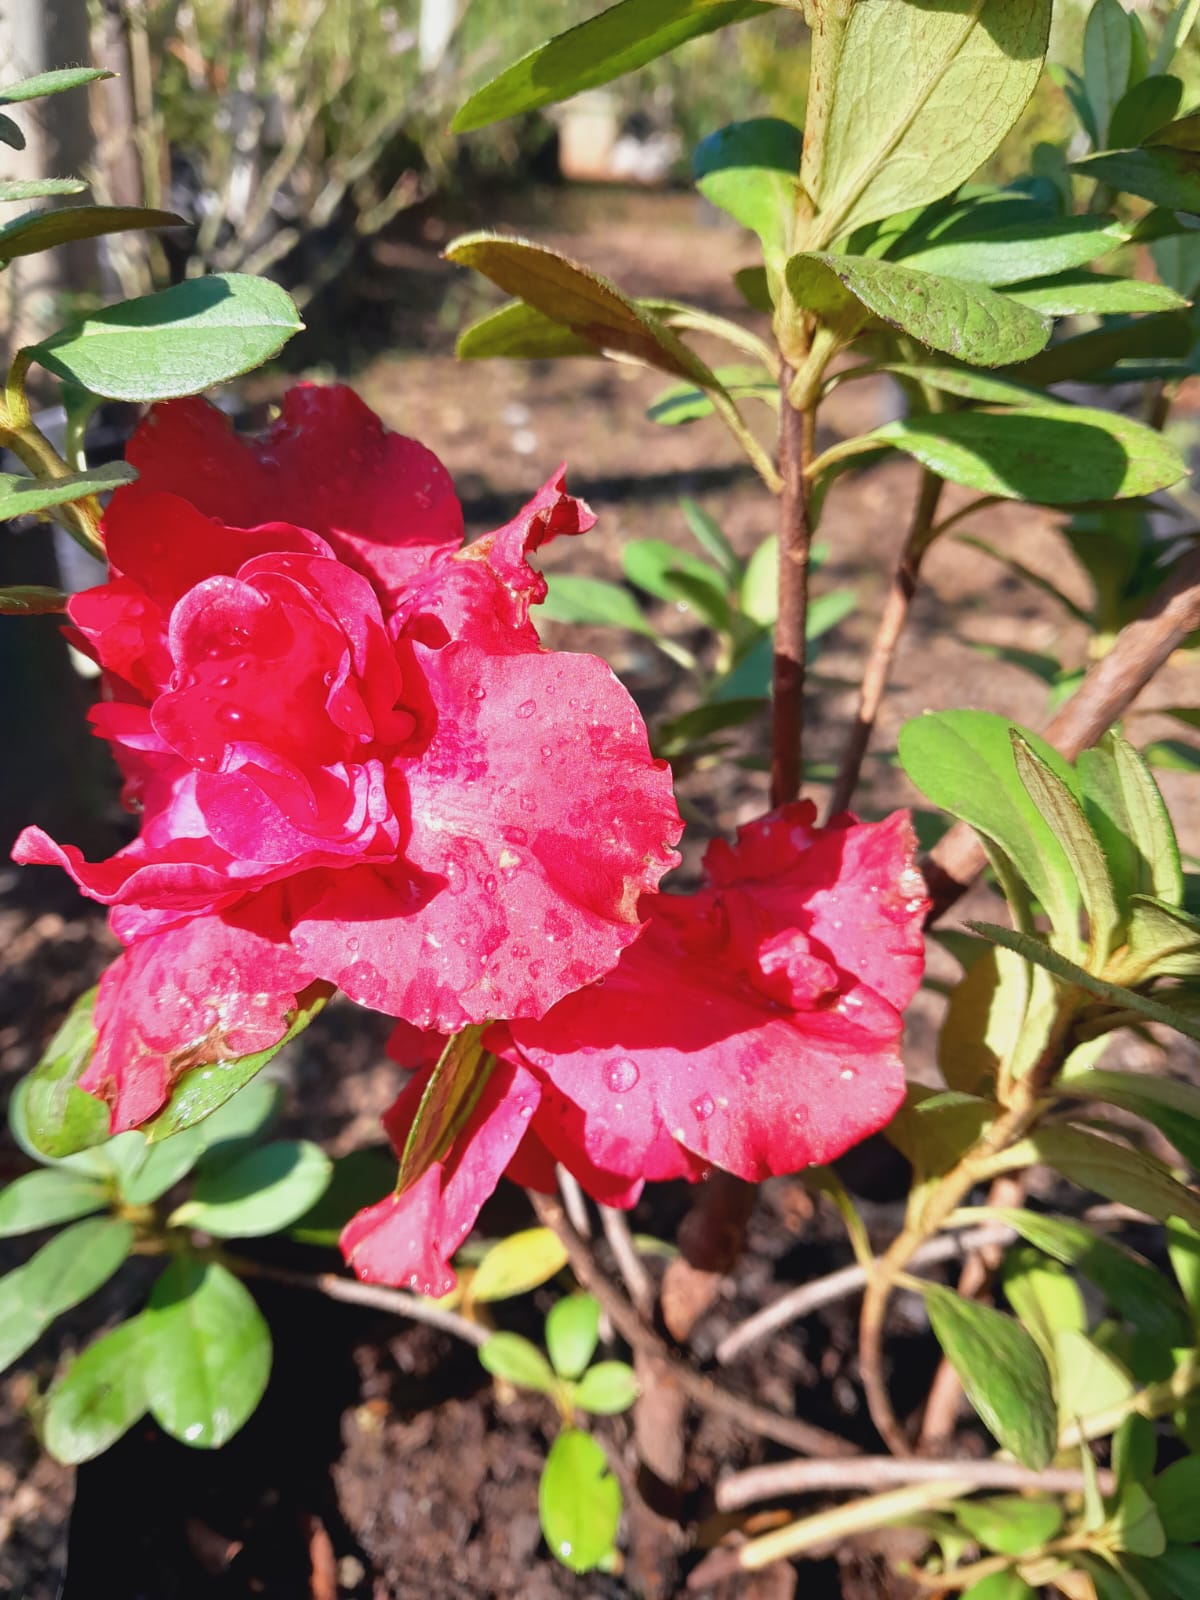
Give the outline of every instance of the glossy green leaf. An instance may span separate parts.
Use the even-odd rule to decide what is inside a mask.
[[[995,714],[975,711],[952,711],[915,718],[900,729],[899,758],[909,777],[934,804],[965,821],[1000,847],[1049,913],[1056,928],[1065,935],[1077,929],[1080,900],[1078,887],[1064,852],[1018,777],[1008,722]],[[1067,763],[1043,741],[1026,735],[1035,751],[1070,792],[1077,789],[1077,778]]]
[[[1060,316],[1079,315],[1096,316],[1167,311],[1181,308],[1187,304],[1184,297],[1165,285],[1136,279],[1076,271],[1009,287],[1006,291],[1008,297],[1044,315]]]
[[[1051,0],[975,0],[967,7],[958,0],[876,0],[851,9],[829,87],[816,86],[826,96],[827,118],[822,144],[806,150],[802,177],[820,212],[813,247],[823,247],[862,224],[941,198],[967,179],[991,156],[1020,115],[1039,78],[1049,35]]]
[[[171,1225],[195,1228],[219,1238],[259,1236],[283,1230],[307,1212],[328,1186],[332,1171],[331,1161],[319,1147],[308,1141],[274,1141],[256,1148],[252,1147],[213,1168],[201,1168],[189,1199],[176,1209],[169,1220]]]
[[[733,123],[707,136],[696,149],[693,159],[693,175],[697,187],[707,200],[759,237],[768,263],[781,264],[788,252],[795,218],[802,139],[800,128],[776,118],[764,117]]]
[[[151,1121],[143,1125],[142,1131],[151,1143],[163,1140],[204,1121],[232,1101],[285,1046],[309,1025],[324,1007],[333,991],[329,984],[315,983],[298,996],[286,1031],[276,1044],[252,1055],[191,1068],[177,1079],[166,1105]],[[235,1119],[241,1114],[231,1109],[231,1117]]]
[[[15,104],[59,93],[97,81],[114,77],[114,73],[105,69],[78,67],[68,67],[52,70],[21,79],[0,89],[0,105]]]
[[[872,314],[928,346],[973,365],[1000,366],[1028,360],[1046,345],[1052,328],[1048,319],[981,284],[919,270],[906,262],[892,262],[863,257],[803,253],[790,257],[786,271],[788,285],[798,304],[805,306],[827,294],[824,281],[832,276]]]
[[[1182,895],[1183,883],[1178,844],[1163,798],[1146,763],[1129,743],[1110,730],[1092,750],[1083,751],[1077,761],[1085,810],[1102,844],[1120,900],[1128,902],[1133,895],[1148,895],[1177,906]]]
[[[88,187],[82,180],[71,178],[42,178],[0,182],[0,202],[15,202],[47,197],[80,193]],[[0,139],[2,139],[4,125],[14,126],[6,117],[0,117]]]
[[[1167,209],[1200,213],[1200,159],[1195,152],[1177,150],[1162,146],[1146,146],[1135,149],[1108,151],[1070,163],[1070,170],[1086,178],[1094,179],[1117,190],[1139,196]]]
[[[78,1080],[90,1062],[96,1038],[92,1015],[96,992],[94,988],[79,997],[27,1081],[23,1107],[25,1125],[32,1144],[40,1154],[53,1158],[68,1156],[103,1142],[108,1136],[109,1115],[106,1104],[77,1088]]]
[[[553,250],[519,239],[487,233],[461,235],[444,252],[448,259],[479,272],[509,294],[516,295],[540,313],[603,350],[620,352],[709,388],[718,387],[711,371],[686,347],[665,322],[597,274]]]
[[[1154,74],[1132,85],[1114,107],[1109,124],[1109,141],[1115,149],[1134,147],[1144,142],[1170,122],[1177,112],[1183,92],[1182,80],[1172,75]]]
[[[970,1402],[998,1441],[1028,1467],[1043,1469],[1053,1457],[1057,1438],[1056,1410],[1047,1363],[1030,1335],[1011,1317],[935,1284],[922,1284],[922,1292],[933,1329]]]
[[[0,227],[0,261],[7,261],[46,250],[70,242],[133,230],[188,226],[185,219],[173,213],[138,207],[110,206],[78,206],[31,212]]]
[[[252,369],[275,355],[302,324],[291,300],[282,288],[268,280],[241,274],[220,274],[190,280],[149,296],[127,301],[80,317],[34,348],[33,358],[54,373],[106,398],[148,402],[195,393]]]
[[[1055,1500],[1040,1500],[1013,1495],[965,1499],[955,1507],[955,1515],[965,1530],[986,1549],[1015,1556],[1035,1551],[1059,1534],[1063,1521],[1062,1506]]]
[[[65,1375],[50,1391],[43,1421],[43,1440],[48,1451],[59,1461],[73,1466],[102,1454],[145,1414],[147,1404],[143,1374],[142,1338],[144,1325],[139,1317],[122,1323],[97,1340],[74,1359]]]
[[[450,129],[456,133],[469,132],[496,121],[546,106],[614,80],[677,48],[682,43],[725,26],[768,12],[770,7],[747,0],[624,0],[539,46],[474,93],[455,115]]]
[[[566,1380],[577,1380],[585,1370],[595,1352],[599,1337],[600,1307],[594,1296],[577,1292],[558,1300],[547,1315],[545,1323],[546,1348],[555,1371]]]
[[[565,1429],[555,1440],[545,1462],[539,1487],[539,1519],[549,1549],[560,1562],[576,1573],[589,1572],[606,1559],[615,1545],[621,1512],[621,1490],[617,1479],[612,1474],[601,1446],[587,1434],[575,1429]]]
[[[1017,1148],[1023,1153],[1027,1149],[1031,1159],[1050,1166],[1084,1190],[1093,1190],[1107,1199],[1126,1204],[1162,1221],[1177,1217],[1193,1226],[1200,1226],[1200,1200],[1174,1178],[1166,1166],[1145,1153],[1080,1128],[1049,1126],[1040,1128]]]
[[[1077,1329],[1059,1329],[1055,1335],[1055,1360],[1060,1413],[1065,1423],[1073,1418],[1101,1413],[1122,1405],[1134,1394],[1136,1386],[1131,1376],[1114,1357]]]
[[[911,250],[897,249],[905,265],[927,272],[992,286],[1007,285],[1080,268],[1122,246],[1130,236],[1131,228],[1109,216],[1100,215],[1045,218],[1035,215],[1019,222],[998,226],[989,223],[988,206],[975,213],[969,212],[954,221],[931,240]]]
[[[0,1237],[21,1234],[76,1219],[105,1208],[108,1202],[108,1193],[103,1185],[82,1174],[63,1169],[30,1173],[18,1178],[0,1191]]]
[[[1172,1078],[1092,1068],[1077,1074],[1063,1074],[1056,1087],[1066,1094],[1117,1106],[1145,1119],[1159,1129],[1195,1169],[1200,1170],[1200,1087]]]
[[[415,1184],[432,1165],[442,1158],[452,1143],[456,1133],[469,1116],[483,1090],[495,1062],[483,1049],[482,1039],[488,1024],[466,1028],[449,1039],[427,1083],[401,1153],[394,1193],[400,1194]]]
[[[27,1305],[39,1315],[46,1326],[57,1316],[89,1297],[119,1269],[133,1248],[134,1230],[128,1222],[109,1218],[93,1217],[74,1224],[55,1236],[35,1254],[23,1269],[22,1293]]]
[[[1025,738],[1013,731],[1014,760],[1021,783],[1062,848],[1074,874],[1089,925],[1089,965],[1102,968],[1115,944],[1120,918],[1104,853],[1086,818],[1080,799],[1034,750]]]
[[[550,1280],[567,1264],[567,1252],[556,1234],[547,1227],[533,1227],[508,1235],[490,1248],[479,1263],[469,1291],[471,1300],[487,1302],[503,1300],[529,1292]]]
[[[485,316],[469,326],[458,338],[455,353],[458,359],[511,359],[534,360],[584,356],[596,358],[604,354],[600,346],[539,312],[522,300],[516,300]]]
[[[1124,1318],[1167,1346],[1178,1344],[1186,1336],[1187,1320],[1181,1300],[1167,1280],[1151,1263],[1119,1243],[1097,1233],[1077,1219],[1018,1209],[997,1210],[994,1217],[1014,1228],[1028,1243],[1086,1277]]]
[[[543,1393],[553,1393],[558,1385],[558,1379],[543,1353],[528,1340],[517,1334],[502,1332],[492,1334],[479,1350],[479,1359],[489,1373],[519,1386]]]
[[[1057,1375],[1057,1340],[1062,1332],[1082,1333],[1088,1324],[1081,1290],[1061,1263],[1024,1244],[1011,1247],[1004,1260],[1002,1278],[1004,1292],[1022,1326],[1033,1338],[1044,1356],[1052,1375]]]
[[[136,470],[122,462],[115,462],[87,472],[72,474],[50,481],[0,472],[0,521],[41,511],[95,494],[107,492],[138,477]]]
[[[629,1410],[639,1396],[640,1388],[633,1370],[628,1364],[620,1361],[605,1361],[591,1367],[580,1382],[575,1395],[575,1403],[580,1410],[596,1415],[613,1415]]]
[[[224,1266],[183,1256],[174,1258],[155,1284],[143,1317],[142,1359],[146,1401],[155,1418],[169,1435],[197,1448],[218,1448],[236,1433],[256,1408],[270,1373],[272,1350],[269,1330],[249,1292]]]
[[[1105,1002],[1119,1012],[1132,1011],[1164,1024],[1200,1042],[1200,1019],[1181,1007],[1171,1007],[1167,999],[1159,1000],[1101,979],[1059,954],[1035,936],[990,924],[974,921],[970,926],[987,939],[1014,950],[1028,960],[1042,967],[1067,984],[1077,987]]]
[[[1132,39],[1129,18],[1119,0],[1093,0],[1086,24],[1083,45],[1084,84],[1101,141],[1105,141],[1113,108],[1124,95],[1129,85],[1132,65]]]
[[[1187,469],[1176,447],[1154,430],[1130,418],[1094,409],[1046,403],[1006,413],[977,411],[911,417],[888,424],[852,444],[861,449],[885,443],[914,457],[938,475],[982,493],[1052,505],[1151,494],[1178,482]],[[836,459],[830,450],[824,460]]]
[[[0,615],[27,616],[57,614],[65,611],[68,596],[61,591],[45,586],[30,585],[0,586]]]
[[[130,1205],[148,1205],[159,1199],[193,1168],[204,1151],[205,1143],[203,1128],[195,1127],[146,1147],[143,1157],[120,1176],[118,1186],[123,1199]]]

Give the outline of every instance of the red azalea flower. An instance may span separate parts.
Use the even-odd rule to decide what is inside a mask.
[[[349,389],[300,386],[285,397],[281,418],[263,438],[240,439],[206,402],[185,399],[155,409],[129,445],[139,482],[116,493],[104,520],[112,580],[69,602],[78,638],[103,667],[107,700],[93,713],[97,732],[112,743],[144,822],[136,842],[96,865],[32,827],[18,840],[15,860],[63,865],[87,893],[111,906],[114,930],[133,948],[107,981],[98,1055],[82,1084],[113,1102],[115,1130],[149,1116],[180,1069],[239,1049],[249,1002],[259,1049],[271,1015],[279,1038],[295,994],[316,978],[335,984],[360,1003],[447,1033],[492,1017],[538,1016],[563,995],[609,970],[639,930],[638,900],[678,858],[672,848],[681,831],[666,764],[651,760],[644,725],[630,697],[598,658],[543,651],[527,614],[546,592],[525,553],[558,534],[583,532],[595,522],[587,506],[566,494],[561,470],[508,526],[464,548],[461,511],[444,468],[422,445],[389,433]]]
[[[439,1243],[464,1238],[502,1171],[535,1188],[550,1187],[554,1159],[568,1167],[590,1193],[610,1204],[633,1204],[644,1180],[700,1176],[714,1165],[752,1181],[829,1161],[888,1122],[903,1099],[902,1012],[920,984],[923,968],[924,882],[913,860],[914,840],[906,812],[869,825],[845,816],[817,829],[812,802],[799,802],[743,828],[734,847],[718,840],[705,856],[709,886],[690,896],[658,895],[643,903],[648,926],[607,976],[559,1001],[541,1020],[514,1020],[490,1032],[485,1043],[521,1072],[521,1114],[529,1130],[514,1154],[496,1131],[518,1129],[502,1099],[485,1094],[443,1163],[411,1190],[355,1218],[342,1243],[359,1271],[390,1281],[452,1282]],[[401,1149],[429,1069],[416,1075],[388,1117],[389,1131]],[[392,1046],[401,1059],[429,1059],[405,1029]]]

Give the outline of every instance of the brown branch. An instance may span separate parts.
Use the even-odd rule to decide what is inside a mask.
[[[808,468],[814,454],[815,410],[812,404],[798,411],[789,397],[794,371],[785,361],[780,374],[779,468],[781,476],[779,554],[779,598],[774,650],[772,747],[771,752],[771,803],[774,807],[796,799],[802,783],[808,575],[811,541]]]
[[[720,1479],[714,1497],[719,1511],[734,1511],[763,1500],[803,1494],[833,1492],[851,1489],[879,1490],[917,1482],[935,1483],[950,1478],[976,1489],[1019,1491],[1027,1489],[1054,1494],[1081,1493],[1085,1486],[1084,1474],[1078,1469],[1028,1469],[1016,1463],[996,1460],[929,1459],[897,1459],[889,1455],[841,1460],[799,1460],[756,1466]],[[1113,1475],[1105,1470],[1098,1473],[1102,1493],[1112,1493]]]
[[[821,1278],[799,1286],[755,1313],[730,1331],[716,1347],[716,1360],[724,1365],[733,1361],[752,1345],[784,1326],[861,1290],[867,1282],[868,1274],[862,1266],[853,1263]],[[951,1260],[964,1253],[1011,1242],[1016,1236],[1015,1231],[1003,1224],[991,1224],[954,1234],[945,1234],[929,1241],[915,1254],[909,1265],[914,1269]]]
[[[830,815],[836,815],[850,804],[868,748],[898,643],[907,621],[923,558],[935,536],[933,522],[945,481],[928,470],[923,470],[912,520],[896,566],[863,673],[854,722],[836,776],[829,805]]]
[[[856,1446],[834,1434],[796,1418],[788,1418],[733,1395],[687,1365],[673,1348],[642,1320],[635,1309],[600,1270],[588,1245],[572,1228],[559,1201],[530,1190],[528,1195],[540,1222],[557,1234],[566,1249],[573,1272],[584,1289],[593,1294],[622,1338],[637,1354],[662,1362],[677,1386],[698,1406],[724,1416],[751,1433],[787,1444],[805,1455],[851,1456],[859,1453]]]
[[[601,1205],[599,1209],[603,1231],[631,1300],[642,1317],[648,1317],[652,1312],[654,1297],[653,1281],[638,1253],[623,1211]]]
[[[1200,551],[1199,547],[1179,561],[1172,576],[1141,617],[1124,627],[1108,655],[1090,670],[1077,692],[1063,705],[1042,735],[1070,761],[1096,742],[1129,706],[1186,638],[1200,626]],[[927,922],[934,923],[959,899],[984,865],[985,857],[974,830],[962,822],[954,825],[927,858],[924,867],[932,907]]]

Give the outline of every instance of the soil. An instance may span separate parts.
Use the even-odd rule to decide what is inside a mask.
[[[555,1424],[550,1403],[493,1386],[469,1348],[421,1327],[267,1283],[258,1296],[276,1339],[274,1376],[258,1414],[217,1454],[180,1447],[148,1423],[74,1474],[39,1453],[34,1426],[38,1398],[64,1355],[137,1305],[146,1277],[135,1267],[53,1329],[0,1385],[0,1591],[34,1600],[173,1600],[196,1596],[387,1600],[673,1595],[722,1527],[711,1515],[710,1487],[720,1473],[785,1454],[706,1414],[693,1419],[685,1505],[696,1548],[681,1545],[634,1493],[636,1463],[626,1420],[608,1419],[599,1430],[626,1491],[625,1572],[574,1577],[550,1559],[537,1531],[537,1478]],[[472,533],[504,521],[564,458],[572,485],[600,514],[596,532],[548,550],[545,565],[619,579],[620,546],[645,535],[687,543],[679,496],[696,498],[745,555],[771,531],[772,504],[734,445],[714,422],[657,430],[643,413],[664,382],[635,368],[597,362],[455,364],[452,333],[497,297],[439,259],[439,246],[470,219],[428,213],[405,218],[334,305],[316,308],[297,355],[315,377],[348,376],[388,422],[433,446],[456,476]],[[924,708],[976,704],[1037,726],[1047,714],[1042,684],[972,645],[1011,645],[1080,662],[1084,632],[1044,595],[971,547],[944,540],[932,552],[859,796],[865,815],[916,799],[888,757],[901,722]],[[679,297],[753,325],[730,280],[751,258],[743,239],[688,196],[556,191],[500,201],[504,222],[586,261],[635,294]],[[0,869],[0,1093],[30,1068],[67,1007],[96,977],[116,948],[97,908],[77,899],[59,874]],[[105,851],[130,827],[81,727],[86,688],[72,675],[51,620],[5,621],[36,670],[7,744],[0,817],[57,790],[71,815],[59,832]],[[857,606],[822,646],[812,701],[810,759],[833,760],[863,654],[915,490],[915,469],[899,461],[840,480],[821,526],[829,551],[815,591],[853,586]],[[397,1084],[381,1053],[387,1022],[336,1002],[289,1054],[287,1124],[340,1153],[373,1142]],[[787,1328],[722,1376],[738,1392],[877,1448],[856,1380],[853,1301]],[[707,1363],[721,1335],[767,1299],[848,1260],[841,1225],[795,1181],[780,1179],[761,1188],[743,1258],[695,1335],[695,1358]],[[906,1550],[895,1544],[849,1548],[703,1592],[731,1597],[898,1600],[912,1591],[896,1568]],[[688,871],[708,834],[730,830],[766,807],[762,727],[749,728],[725,763],[686,774],[679,788],[691,822]],[[652,721],[688,707],[685,675],[642,638],[547,625],[547,643],[608,654]],[[1002,506],[977,531],[1083,600],[1087,588],[1049,513]],[[881,1240],[894,1231],[906,1182],[901,1159],[873,1140],[844,1172]],[[916,1309],[902,1300],[890,1331],[893,1384],[901,1411],[918,1405],[938,1352]],[[899,402],[883,380],[839,388],[826,411],[828,440],[884,422]],[[1135,741],[1173,732],[1152,707],[1187,702],[1184,665],[1172,663],[1130,719]],[[670,1240],[689,1200],[681,1186],[661,1186],[634,1213],[633,1228]],[[942,1002],[931,988],[912,1009],[908,1053],[914,1074],[932,1081],[932,1042]],[[481,1235],[495,1237],[530,1220],[520,1192],[502,1188],[481,1218]],[[1200,814],[1175,773],[1161,774],[1186,850],[1200,851]],[[334,1267],[333,1256],[274,1240],[258,1247],[262,1260],[311,1272]],[[535,1335],[549,1298],[547,1292],[496,1307],[498,1323]],[[692,614],[660,606],[650,619],[682,643],[704,645]],[[24,1169],[24,1158],[7,1143],[0,1150],[0,1180]],[[280,381],[270,376],[248,387],[251,402],[268,402]],[[24,1259],[23,1242],[0,1247],[0,1269]],[[23,582],[42,558],[22,541]],[[955,969],[934,951],[934,977]]]

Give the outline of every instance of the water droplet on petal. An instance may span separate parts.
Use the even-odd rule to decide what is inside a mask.
[[[518,705],[515,713],[518,718],[523,720],[527,719],[533,715],[536,709],[536,702],[531,699],[525,701]]]
[[[633,1089],[639,1081],[640,1073],[636,1064],[628,1058],[622,1058],[608,1064],[604,1071],[604,1080],[607,1088],[614,1093],[626,1093]]]
[[[700,1121],[704,1121],[711,1117],[716,1108],[712,1095],[706,1092],[692,1102],[690,1108],[694,1116]]]
[[[216,720],[226,726],[234,727],[243,721],[243,712],[235,706],[227,705],[220,708],[216,714]]]

